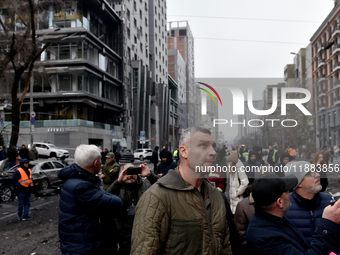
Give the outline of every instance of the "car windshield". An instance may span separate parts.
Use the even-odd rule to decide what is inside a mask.
[[[123,152],[131,152],[131,150],[126,150],[128,149],[121,151]]]
[[[49,147],[54,148],[58,148],[56,145],[52,144],[48,144]]]

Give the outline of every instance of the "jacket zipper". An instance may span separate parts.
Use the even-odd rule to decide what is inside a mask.
[[[205,213],[206,219],[209,225],[209,229],[212,243],[213,253],[214,254],[216,254],[216,245],[213,233],[212,225],[212,221],[211,223],[212,218],[212,214],[211,216],[211,220],[209,218],[207,210],[205,207],[204,203],[204,199],[202,197],[200,193],[197,189],[195,189],[196,193],[198,193],[199,196],[201,200],[203,207]]]
[[[312,219],[313,222],[315,220],[314,217],[313,211],[310,211]]]

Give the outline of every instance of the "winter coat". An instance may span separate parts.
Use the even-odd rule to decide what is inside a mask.
[[[137,206],[132,235],[132,245],[131,254],[138,255],[167,254],[200,254],[204,255],[209,254],[230,254],[230,250],[228,225],[226,215],[226,206],[222,194],[208,180],[204,179],[204,199],[202,199],[202,193],[182,178],[178,169],[172,170],[144,193]]]
[[[166,161],[165,163],[162,159],[160,163],[161,164],[159,164],[154,172],[156,173],[154,174],[162,174],[162,176],[165,176],[168,172],[171,169],[175,169],[177,167],[177,163],[174,161],[173,161],[171,152],[167,151],[166,150],[163,154],[163,157],[168,159]]]
[[[119,183],[117,179],[109,188],[107,192],[118,196],[122,199],[124,206],[125,212],[122,216],[117,219],[117,228],[119,248],[119,254],[121,255],[125,254],[129,255],[131,248],[131,236],[134,218],[135,214],[133,211],[143,193],[145,193],[147,189],[160,178],[156,175],[152,173],[146,180],[139,177],[136,183],[129,184]]]
[[[250,196],[244,199],[238,203],[236,209],[234,217],[234,221],[236,226],[238,238],[241,248],[242,254],[247,254],[247,245],[246,243],[247,229],[249,225],[250,221],[252,217],[255,212],[254,203],[254,201],[251,195]]]
[[[2,150],[1,152],[0,150],[0,161],[6,159],[7,159],[7,155],[6,151]]]
[[[296,228],[292,222],[285,217],[281,218],[268,213],[255,206],[255,213],[250,222],[247,233],[247,248],[249,254],[270,255],[297,255],[299,254],[328,255],[333,251],[337,251],[340,238],[340,225],[337,224],[329,220],[321,218],[318,222],[316,228],[310,248],[308,245],[302,233]]]
[[[278,162],[279,156],[279,154],[277,150],[273,149],[269,151],[267,159],[268,164],[272,166],[276,166],[274,165]]]
[[[28,156],[29,158],[29,160],[37,160],[39,156],[38,151],[36,149],[32,148],[29,152]]]
[[[102,167],[102,174],[106,175],[105,176],[103,179],[103,183],[107,185],[111,185],[114,181],[118,179],[119,174],[120,170],[120,165],[114,160],[109,163],[107,163],[103,166]]]
[[[27,148],[21,148],[19,152],[19,155],[21,159],[28,159],[28,156],[29,152]]]
[[[16,189],[16,191],[23,192],[27,193],[32,192],[33,188],[33,186],[30,186],[26,187],[20,184],[19,181],[21,179],[21,175],[19,171],[17,170],[16,169],[12,177],[12,182],[14,186]],[[30,176],[31,170],[31,169],[25,167],[23,163],[27,161],[27,159],[21,159],[19,162],[21,168],[24,170],[28,177]]]
[[[319,193],[311,200],[304,199],[304,198],[294,191],[290,195],[290,201],[292,205],[290,209],[286,212],[285,216],[299,229],[304,236],[308,244],[310,244],[316,227],[316,223],[318,219],[322,218],[323,211],[326,206],[328,206],[332,196],[324,193]]]
[[[230,168],[232,172],[228,172],[229,188],[229,193],[230,205],[232,213],[234,214],[236,209],[237,204],[243,199],[242,195],[247,187],[249,182],[246,174],[243,167],[244,167],[243,163],[239,160],[236,164],[235,168]],[[233,170],[237,170],[234,173]],[[238,196],[235,196],[237,192]]]
[[[17,160],[16,159],[18,155],[18,153],[16,149],[14,148],[12,148],[8,150],[7,154],[9,162],[13,162]]]
[[[73,164],[64,168],[60,171],[58,176],[63,182],[63,186],[60,193],[60,201],[59,205],[60,209],[59,218],[59,231],[60,247],[63,254],[103,254],[109,249],[112,253],[110,254],[115,254],[116,239],[115,236],[115,217],[119,216],[122,212],[123,204],[120,198],[104,191],[100,186],[100,182],[99,178],[75,164]]]

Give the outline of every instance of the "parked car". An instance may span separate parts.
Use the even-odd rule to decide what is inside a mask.
[[[128,149],[125,149],[120,152],[121,156],[121,160],[124,160],[134,162],[134,153],[133,155],[132,150]]]
[[[15,190],[12,184],[11,179],[10,177],[6,176],[0,176],[0,202],[7,202],[10,200],[15,198]]]
[[[42,161],[30,161],[29,167],[32,171],[32,175],[34,186],[34,190],[45,190],[52,187],[56,186],[60,186],[62,183],[58,176],[60,170],[65,166],[63,164],[55,160],[44,160]],[[7,201],[14,197],[15,197],[14,190],[11,181],[13,175],[15,171],[20,165],[16,165],[7,171],[3,172],[1,177],[0,196],[2,201]]]
[[[36,148],[39,154],[39,157],[45,157],[50,158],[54,157],[58,159],[61,158],[59,159],[63,158],[64,159],[69,157],[69,151],[66,151],[68,150],[58,148],[56,145],[48,143],[43,143],[37,142],[33,145],[37,147]]]
[[[134,152],[134,158],[136,159],[140,159],[138,160],[143,161],[145,159],[149,159],[149,161],[152,157],[152,151],[153,153],[152,149],[136,149]]]

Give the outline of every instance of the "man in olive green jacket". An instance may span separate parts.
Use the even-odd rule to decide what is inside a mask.
[[[107,163],[103,166],[102,167],[102,173],[100,176],[101,179],[103,179],[103,189],[106,190],[110,187],[111,184],[118,178],[120,170],[120,165],[116,163],[115,158],[115,156],[113,152],[111,152],[106,155],[106,161]]]
[[[198,254],[209,255],[230,254],[229,231],[226,215],[226,207],[222,194],[205,178],[206,172],[197,171],[197,167],[215,167],[216,143],[209,130],[202,128],[191,128],[183,132],[180,139],[179,153],[181,157],[179,166],[176,170],[172,170],[144,193],[137,204],[132,236],[132,243],[131,254],[135,255],[154,254]]]

